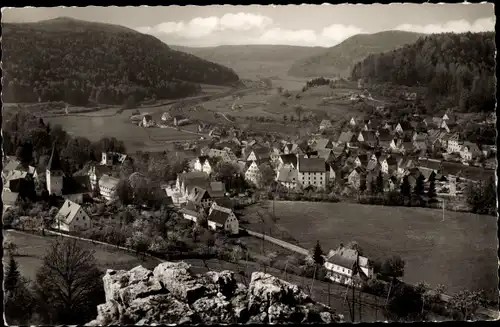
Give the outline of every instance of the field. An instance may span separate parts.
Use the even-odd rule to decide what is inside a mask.
[[[74,136],[81,136],[86,137],[92,141],[96,141],[104,137],[114,137],[124,142],[128,152],[132,153],[138,150],[147,151],[160,151],[167,150],[173,141],[182,141],[199,139],[198,135],[175,130],[176,129],[150,128],[146,129],[133,124],[130,120],[131,111],[125,111],[120,114],[116,114],[116,109],[110,109],[83,115],[47,117],[43,120],[53,125],[58,123],[69,133]],[[162,107],[147,107],[140,109],[141,113],[151,113],[155,119],[161,119]]]
[[[368,257],[375,260],[382,260],[392,255],[400,255],[406,262],[404,280],[410,283],[425,281],[433,287],[443,283],[447,288],[447,293],[453,293],[463,289],[483,289],[491,299],[498,295],[497,262],[497,225],[494,217],[454,212],[445,212],[445,221],[440,210],[416,208],[373,206],[343,203],[320,203],[286,202],[275,202],[276,224],[278,228],[285,230],[305,248],[312,248],[319,239],[324,251],[336,248],[342,242],[357,241]],[[260,232],[262,227],[259,221],[253,220],[248,228]],[[266,210],[272,210],[272,205],[267,205]]]
[[[51,245],[59,236],[43,236],[25,234],[15,231],[4,231],[4,240],[12,242],[18,246],[18,255],[16,258],[20,267],[20,271],[23,276],[34,280],[38,269],[42,264],[43,259]],[[154,268],[159,262],[157,260],[147,257],[144,262],[131,253],[99,245],[94,245],[88,242],[82,241],[78,241],[79,245],[85,248],[90,249],[95,251],[95,257],[98,267],[104,271],[107,269],[130,269],[140,265],[150,269]],[[9,259],[5,255],[4,260]]]

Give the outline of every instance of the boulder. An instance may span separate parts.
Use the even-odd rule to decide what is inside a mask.
[[[96,319],[86,324],[90,326],[111,325],[202,324],[295,323],[334,323],[342,321],[341,316],[335,314],[330,308],[315,302],[297,286],[270,275],[258,272],[253,274],[248,288],[236,280],[233,272],[229,271],[216,272],[212,271],[199,275],[192,275],[189,264],[182,262],[163,262],[152,271],[140,266],[129,271],[119,270],[108,270],[103,278],[106,302],[98,306]]]

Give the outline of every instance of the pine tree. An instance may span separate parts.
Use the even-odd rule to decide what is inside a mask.
[[[437,195],[436,191],[435,182],[434,180],[431,180],[429,186],[428,193],[427,191],[427,195],[429,199],[430,200],[435,199]]]
[[[6,293],[9,292],[14,293],[18,285],[21,277],[17,261],[15,260],[13,256],[10,256],[10,259],[6,269],[4,284],[4,289]]]
[[[384,183],[383,179],[382,172],[380,171],[377,177],[376,182],[377,189],[377,193],[383,193],[384,189]]]
[[[401,194],[404,196],[410,196],[410,190],[411,188],[408,180],[408,176],[404,176],[403,181],[401,185]]]
[[[416,183],[414,189],[414,194],[418,196],[423,195],[424,191],[424,184],[425,178],[422,176],[424,175],[419,175],[419,176],[416,181]]]
[[[314,262],[319,265],[322,265],[324,262],[323,254],[324,254],[319,242],[319,239],[314,249],[313,258]]]

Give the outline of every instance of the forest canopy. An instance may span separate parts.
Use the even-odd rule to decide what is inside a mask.
[[[393,51],[371,55],[356,64],[352,71],[351,77],[356,80],[361,78],[369,83],[376,84],[390,83],[396,85],[402,85],[410,87],[426,87],[426,94],[422,95],[422,100],[428,105],[438,109],[444,107],[456,109],[460,112],[489,112],[495,109],[495,47],[494,32],[486,32],[484,33],[469,33],[457,34],[449,33],[432,35],[421,38],[416,42]]]
[[[3,102],[12,102],[63,101],[75,105],[86,105],[89,101],[104,104],[123,104],[132,94],[137,102],[146,98],[153,99],[175,98],[193,95],[201,90],[200,83],[218,85],[233,85],[240,80],[235,72],[228,68],[199,58],[193,55],[174,50],[153,36],[143,34],[121,26],[83,21],[67,18],[59,18],[35,23],[2,24],[3,34],[2,40],[4,81]]]

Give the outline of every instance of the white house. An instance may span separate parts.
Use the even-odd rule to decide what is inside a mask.
[[[116,197],[116,193],[118,182],[119,184],[119,179],[112,177],[108,175],[104,175],[99,179],[99,183],[98,183],[100,195],[104,198],[109,201],[115,198]]]
[[[207,218],[208,226],[214,230],[221,227],[225,231],[231,234],[235,235],[239,234],[239,222],[233,211],[231,209],[217,205],[218,204],[214,202],[210,208],[209,213]]]
[[[256,185],[259,185],[260,183],[261,174],[260,170],[256,161],[251,161],[247,166],[245,173],[245,179],[251,182]]]
[[[194,170],[206,173],[206,174],[211,175],[216,165],[215,160],[208,156],[201,156],[196,159],[196,160],[194,164]]]
[[[330,170],[326,163],[324,159],[320,158],[307,158],[299,157],[297,161],[298,179],[300,183],[304,188],[308,186],[314,186],[318,188],[325,188],[329,180],[329,174]]]
[[[103,165],[92,165],[89,169],[88,175],[90,180],[90,184],[93,191],[95,189],[100,178],[104,175],[108,175],[111,173],[111,169],[107,166]]]
[[[162,115],[161,120],[165,122],[172,120],[172,118],[169,112],[164,112]]]
[[[290,190],[292,190],[296,189],[298,180],[298,172],[297,170],[293,168],[287,167],[288,168],[283,168],[278,171],[277,178],[277,182],[284,186],[286,188]]]
[[[297,165],[297,155],[293,154],[282,154],[278,159],[277,170],[284,169],[282,168],[296,169]]]
[[[352,117],[349,123],[351,126],[356,126],[357,123],[355,118],[353,117]]]
[[[57,229],[68,232],[81,230],[85,230],[91,228],[92,223],[90,218],[80,205],[69,200],[66,200],[56,215],[54,225],[53,223],[52,228]]]
[[[148,128],[146,127],[151,127],[155,125],[155,123],[151,115],[149,114],[147,114],[143,116],[142,122],[142,126]]]
[[[462,158],[463,159],[467,161],[471,161],[479,157],[482,153],[477,144],[470,142],[464,142],[463,146],[461,148],[460,154]]]
[[[458,153],[461,151],[461,147],[459,135],[458,133],[455,133],[448,138],[447,147],[447,152],[450,153]]]
[[[373,268],[370,266],[369,261],[366,257],[361,256],[357,250],[345,248],[342,246],[336,250],[329,253],[325,261],[324,265],[328,272],[328,276],[332,281],[346,285],[353,285],[354,279],[352,278],[356,276],[362,279],[368,279],[374,276]],[[355,286],[362,286],[359,284],[355,284]]]
[[[332,124],[330,120],[325,119],[321,121],[319,129],[322,131],[322,130],[326,130],[332,128],[333,125]]]

